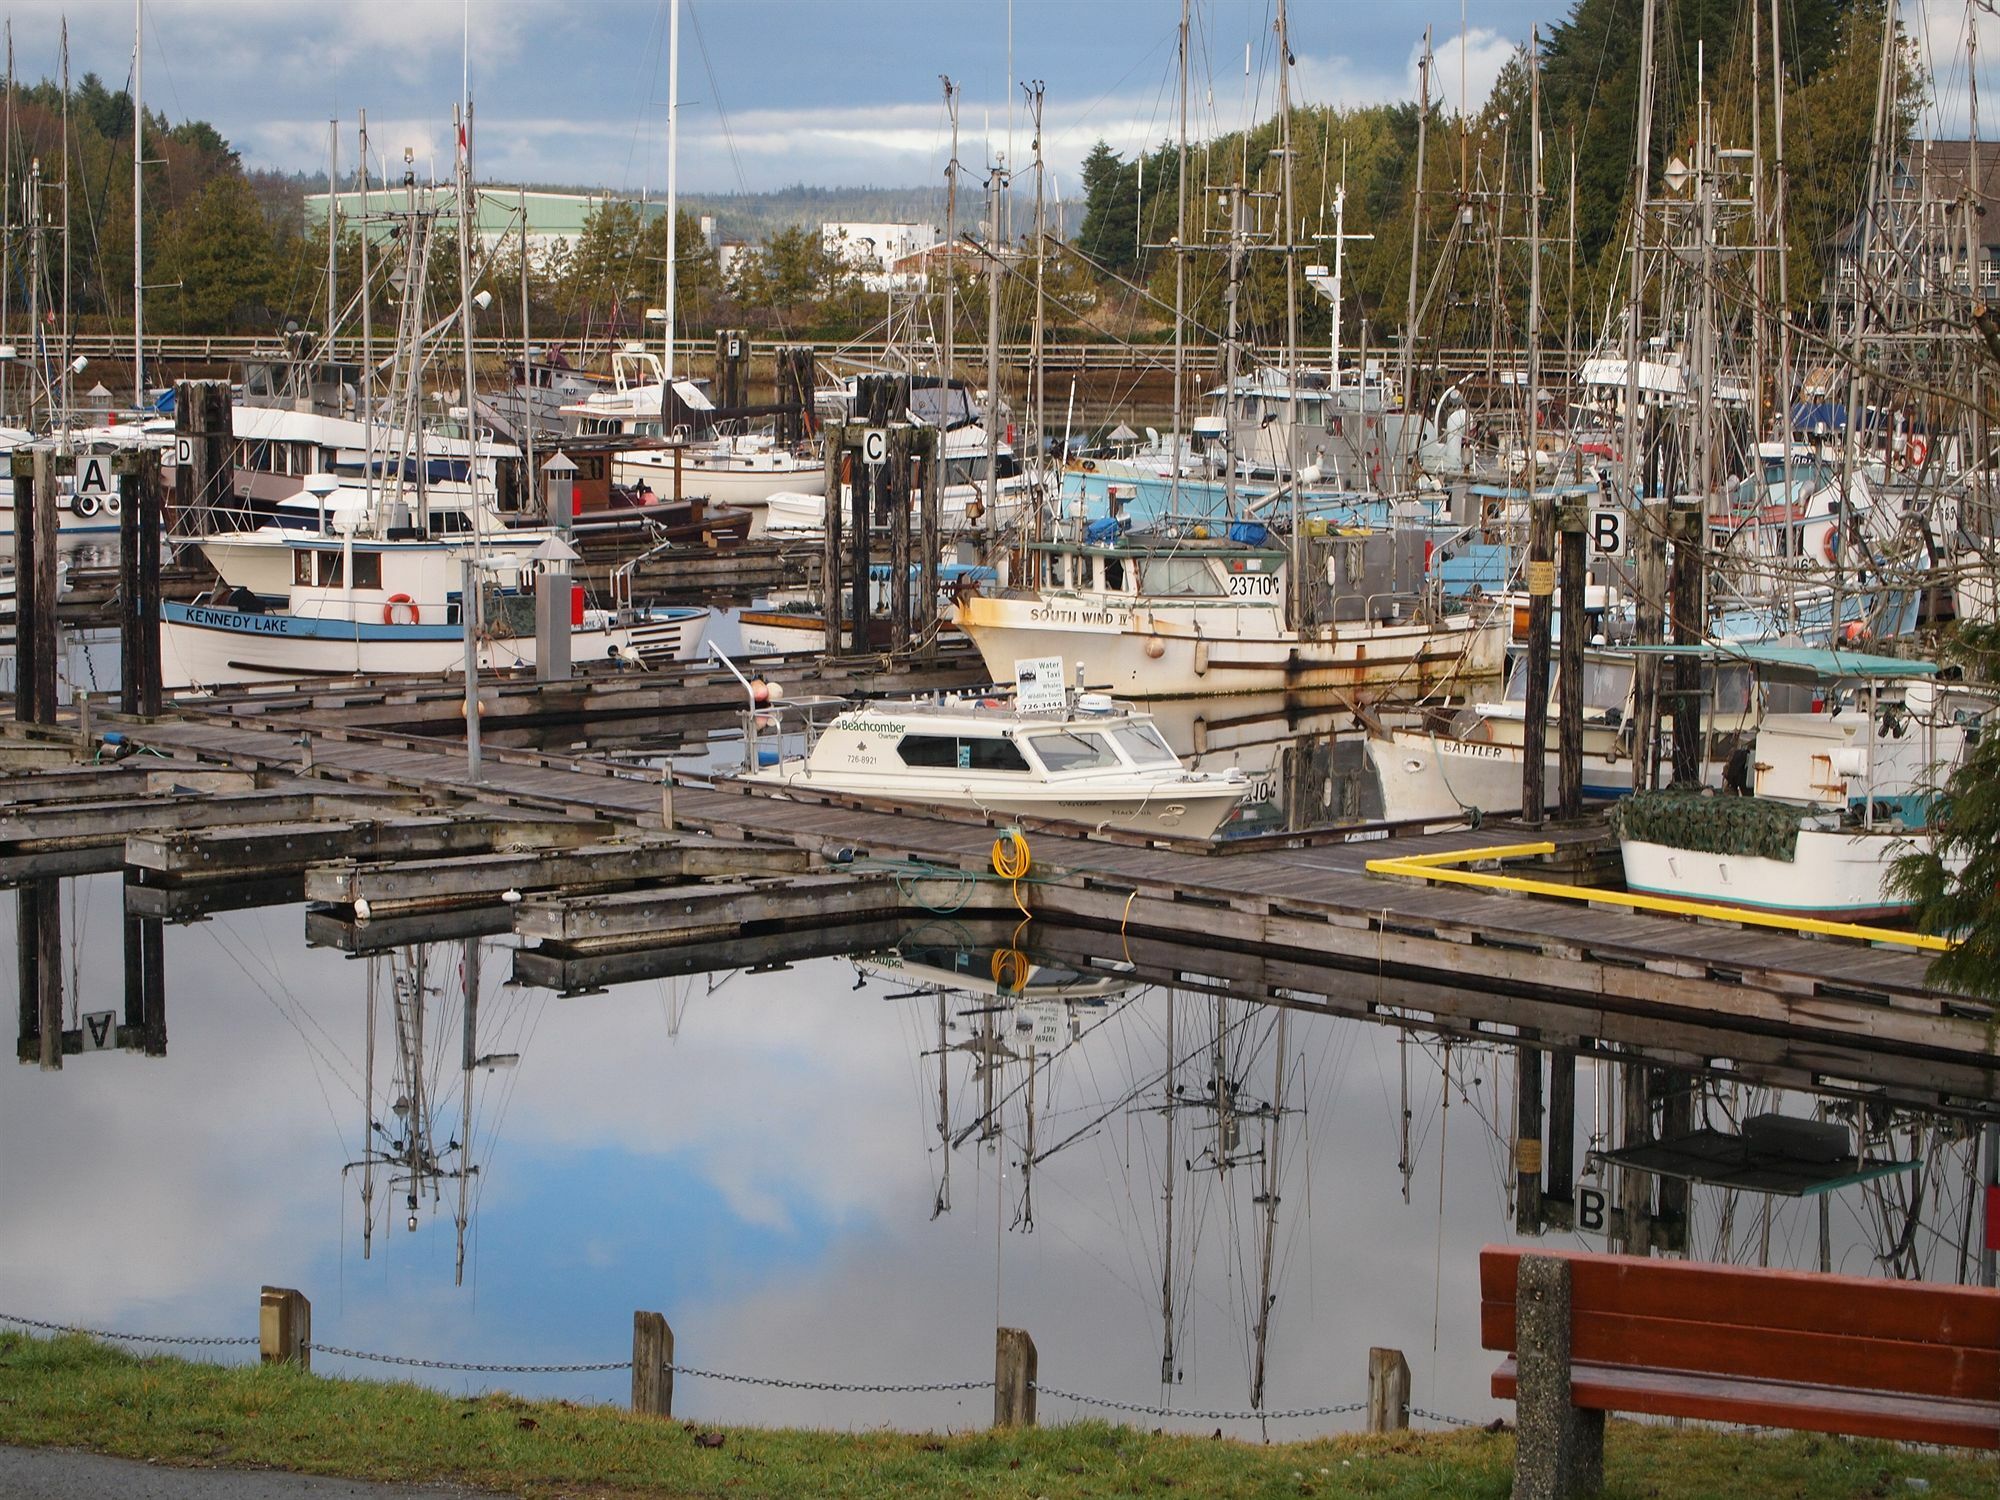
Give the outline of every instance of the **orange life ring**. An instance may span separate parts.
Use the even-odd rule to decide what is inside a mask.
[[[1906,463],[1911,467],[1920,467],[1925,463],[1928,453],[1927,445],[1921,437],[1912,436],[1906,441],[1905,452]]]
[[[408,624],[415,625],[420,623],[420,611],[418,606],[409,594],[400,592],[389,596],[383,607],[383,624],[388,625],[397,624],[396,613],[399,607],[408,609],[409,615]]]
[[[1837,542],[1839,530],[1838,523],[1829,526],[1823,536],[1822,553],[1825,561],[1830,565],[1837,564]]]

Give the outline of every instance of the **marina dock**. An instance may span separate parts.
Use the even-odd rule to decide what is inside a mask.
[[[1534,1036],[1541,1047],[1587,1051],[1605,1038],[1665,1051],[1695,1070],[1718,1064],[1769,1084],[1884,1096],[1982,1115],[2000,1098],[1989,1007],[1930,988],[1924,951],[1488,891],[1449,889],[1367,872],[1383,853],[1470,856],[1521,840],[1519,829],[1362,826],[1197,845],[1023,823],[1033,868],[1018,884],[992,878],[992,844],[1006,820],[834,798],[792,800],[754,794],[731,782],[677,778],[667,807],[659,770],[597,757],[488,746],[478,784],[467,783],[463,741],[376,729],[382,719],[442,717],[435,702],[389,687],[243,702],[144,723],[99,717],[96,724],[151,752],[114,770],[20,775],[7,784],[0,833],[8,878],[126,867],[144,890],[273,872],[338,912],[379,905],[405,923],[478,909],[480,931],[517,930],[523,966],[567,989],[623,955],[732,938],[837,934],[843,926],[943,910],[1057,931],[1080,960],[1129,965],[1156,978],[1347,1011],[1418,1013],[1471,1034]],[[742,690],[723,673],[692,670],[646,690],[646,709],[719,718]],[[614,694],[617,683],[512,685],[503,696],[518,718],[579,714],[578,695]],[[1571,879],[1604,852],[1600,823],[1546,833],[1555,850],[1529,867]],[[137,799],[97,790],[150,764],[153,789]],[[200,768],[185,798],[161,798]]]

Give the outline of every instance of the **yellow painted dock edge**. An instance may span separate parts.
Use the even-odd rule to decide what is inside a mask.
[[[1366,870],[1372,875],[1410,878],[1689,917],[1704,918],[1782,930],[1904,946],[1929,951],[1946,951],[1954,945],[1950,940],[1918,932],[1780,914],[1733,906],[1572,885],[1492,872],[1453,868],[1463,864],[1536,856],[1556,852],[1553,842],[1535,842],[1423,855],[1405,855],[1367,861]]]

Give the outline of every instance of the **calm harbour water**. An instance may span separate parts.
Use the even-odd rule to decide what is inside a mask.
[[[991,992],[947,994],[944,1058],[939,1059],[939,999],[913,973],[839,959],[618,986],[578,997],[511,982],[511,943],[484,943],[472,1087],[471,1136],[463,1137],[463,946],[430,944],[420,1065],[440,1158],[473,1161],[462,1285],[455,1284],[455,1178],[409,1210],[378,1167],[371,1256],[364,1258],[360,1162],[365,1152],[370,969],[376,994],[375,1139],[402,1138],[393,989],[411,954],[365,960],[305,945],[300,906],[232,912],[164,931],[168,1055],[86,1053],[54,1073],[19,1065],[0,1082],[0,1311],[143,1333],[254,1334],[259,1285],[292,1285],[311,1296],[316,1342],[420,1358],[499,1363],[615,1362],[628,1354],[633,1309],[664,1312],[685,1365],[798,1380],[925,1382],[990,1378],[995,1322],[1033,1333],[1046,1386],[1190,1412],[1248,1407],[1255,1356],[1267,1156],[1278,1162],[1265,1408],[1282,1411],[1362,1400],[1370,1345],[1406,1351],[1418,1405],[1472,1419],[1512,1413],[1485,1393],[1494,1357],[1478,1350],[1476,1264],[1480,1244],[1510,1238],[1511,1061],[1479,1047],[1441,1045],[1366,1022],[1290,1012],[1280,1033],[1273,1008],[1122,984],[1098,969],[1090,1001],[1045,1012],[1033,1083],[1036,1166],[1027,1174],[1030,1014],[991,1011]],[[675,1409],[695,1418],[840,1426],[977,1427],[990,1420],[990,1394],[836,1395],[682,1378]],[[118,878],[62,883],[67,1021],[123,1003]],[[323,1356],[317,1369],[610,1401],[626,1398],[626,1374],[490,1375],[398,1370]],[[1778,1200],[1771,1262],[1810,1264],[1818,1230],[1812,1202]],[[1849,1190],[1833,1210],[1837,1269],[1867,1269],[1871,1210]],[[992,1076],[999,1136],[982,1142],[982,1038],[989,1016],[1005,1051]],[[967,933],[941,918],[905,938],[911,957],[950,952]],[[1178,1381],[1161,1385],[1162,1281],[1169,1264]],[[1579,1163],[1594,1125],[1596,1068],[1579,1076]],[[1273,1437],[1355,1427],[1357,1414],[1268,1424]],[[12,894],[0,900],[0,973],[15,974]],[[1399,1162],[1405,1073],[1411,1106],[1409,1202]],[[1167,1258],[1164,1199],[1167,1152],[1176,1163],[1173,1249]],[[1044,1395],[1043,1421],[1104,1413]],[[1233,1129],[1210,1102],[1218,1076],[1235,1098]],[[1697,1199],[1696,1243],[1716,1233],[1714,1205]],[[1181,1102],[1165,1111],[1169,1026]],[[973,943],[970,971],[985,978],[992,946]],[[1551,1234],[1548,1242],[1602,1249],[1601,1237]],[[950,1135],[938,1135],[941,1061]]]

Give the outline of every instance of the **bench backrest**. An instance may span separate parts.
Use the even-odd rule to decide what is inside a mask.
[[[1563,1256],[1571,1266],[1572,1359],[1595,1364],[1805,1382],[1821,1386],[1989,1401],[2000,1400],[2000,1290],[1506,1246],[1489,1246],[1480,1252],[1482,1346],[1515,1353],[1518,1263],[1526,1254]]]

